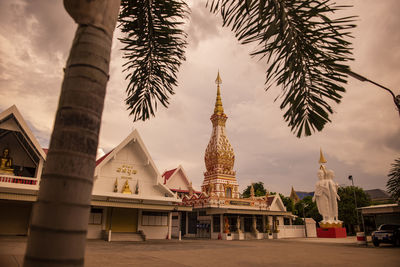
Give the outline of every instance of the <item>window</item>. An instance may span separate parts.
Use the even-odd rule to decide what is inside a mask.
[[[164,226],[168,225],[168,213],[166,212],[157,212],[143,211],[142,214],[142,225],[145,226]]]
[[[89,219],[89,224],[97,225],[101,225],[102,221],[102,214],[103,210],[101,209],[95,208],[91,208]]]
[[[220,232],[220,215],[213,215],[213,232]]]

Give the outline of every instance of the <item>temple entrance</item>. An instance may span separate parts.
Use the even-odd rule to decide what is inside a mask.
[[[188,212],[188,234],[197,234],[197,212]]]
[[[180,217],[180,226],[181,236],[187,235],[186,234],[186,212],[182,212],[180,215],[181,219]]]
[[[252,232],[252,228],[253,218],[249,216],[245,216],[247,217],[244,217],[244,232]]]
[[[138,210],[136,209],[120,208],[113,208],[112,213],[110,224],[110,229],[111,227],[112,232],[128,232],[132,233],[137,232],[138,218]]]
[[[27,235],[32,207],[32,203],[26,202],[18,202],[0,201],[0,214],[2,214],[2,219],[0,219],[0,235]]]

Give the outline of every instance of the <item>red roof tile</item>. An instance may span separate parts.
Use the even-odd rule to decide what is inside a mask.
[[[96,166],[97,166],[110,154],[113,150],[113,149],[107,153],[100,158],[96,161]]]
[[[185,193],[189,193],[189,190],[175,189],[169,189],[174,192]],[[201,194],[201,192],[199,191],[192,191],[197,194]]]
[[[162,176],[164,179],[164,184],[166,184],[166,182],[171,176],[175,171],[177,168],[174,169],[166,171],[162,174]]]

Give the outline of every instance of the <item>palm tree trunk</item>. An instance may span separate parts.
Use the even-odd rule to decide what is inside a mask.
[[[41,180],[38,201],[34,204],[24,266],[83,266],[92,187],[99,133],[106,89],[108,79],[110,56],[113,32],[118,15],[120,0],[111,1],[103,0],[90,1],[74,0],[70,1],[65,0],[64,5],[69,13],[79,25],[76,33],[67,63],[52,136],[46,162]]]

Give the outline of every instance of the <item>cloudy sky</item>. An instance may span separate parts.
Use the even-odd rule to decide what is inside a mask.
[[[348,175],[353,175],[355,183],[365,189],[380,188],[384,189],[391,163],[400,156],[400,119],[389,94],[373,85],[350,79],[342,103],[336,106],[332,121],[323,131],[306,138],[297,139],[291,132],[282,118],[283,113],[279,108],[279,100],[273,103],[279,92],[279,88],[264,92],[265,64],[249,56],[252,47],[240,46],[229,30],[221,27],[220,20],[205,9],[204,2],[195,0],[190,3],[192,14],[185,27],[189,35],[189,45],[187,49],[187,61],[183,63],[179,75],[179,85],[168,109],[160,108],[155,117],[149,121],[133,123],[124,104],[126,83],[122,69],[121,44],[114,38],[112,53],[112,60],[100,138],[100,147],[106,152],[118,145],[134,128],[138,129],[160,172],[182,165],[196,187],[200,187],[205,169],[204,152],[211,134],[211,123],[209,119],[213,111],[216,93],[215,78],[219,68],[222,80],[222,98],[225,111],[228,117],[227,134],[236,154],[235,170],[242,191],[250,182],[262,181],[269,190],[289,194],[291,186],[300,191],[314,191],[320,146],[328,162],[327,167],[335,171],[337,184],[349,185]],[[14,104],[18,107],[42,146],[47,148],[52,128],[62,80],[62,73],[76,26],[63,9],[62,1],[44,0],[31,1],[13,0],[1,0],[0,5],[0,112]],[[339,2],[355,6],[342,15],[358,15],[357,27],[354,31],[354,62],[350,62],[353,70],[400,93],[400,1],[396,0],[344,0]]]

